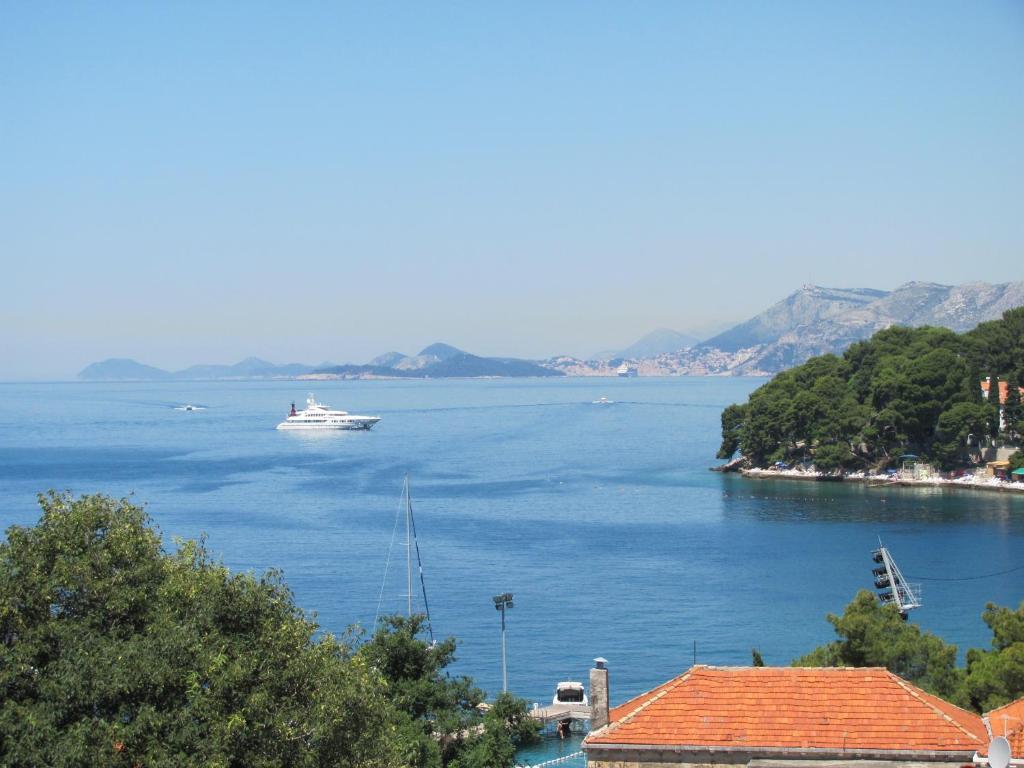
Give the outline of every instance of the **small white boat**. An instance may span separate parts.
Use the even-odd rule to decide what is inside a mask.
[[[381,417],[354,415],[342,410],[334,410],[321,403],[316,402],[314,395],[310,393],[307,399],[307,406],[305,410],[297,411],[293,402],[287,419],[276,426],[276,430],[368,430],[379,421]]]
[[[601,404],[603,405],[612,404],[615,402],[602,395],[598,400],[592,401],[592,404]]]
[[[581,682],[571,681],[564,681],[557,684],[554,696],[552,702],[553,705],[577,705],[581,707],[588,707],[589,703],[584,686]]]
[[[196,411],[205,410],[205,407],[188,404],[177,406],[176,405],[175,410],[186,411]]]

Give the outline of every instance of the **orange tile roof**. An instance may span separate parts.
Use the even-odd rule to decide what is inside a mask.
[[[999,400],[1000,404],[1004,404],[1006,401],[1009,389],[1008,390],[1009,384],[1007,380],[999,380],[998,384],[999,394]],[[987,378],[981,382],[981,388],[983,393],[987,396],[990,389],[990,382]],[[1020,392],[1024,397],[1024,387],[1019,387]]]
[[[682,675],[610,712],[611,724],[587,736],[584,747],[613,745],[780,750],[931,752],[971,753],[989,742],[982,718],[922,691],[883,668],[826,668],[714,667],[696,665]]]
[[[985,714],[992,724],[994,731],[1001,731],[1001,728],[996,729],[995,724],[997,721],[1001,723],[1004,716],[1007,718],[1007,724],[1010,728],[1024,724],[1024,697],[1002,706]]]
[[[1020,698],[986,714],[989,726],[994,736],[1005,736],[1010,744],[1012,755],[1016,757],[1024,755],[1024,698]],[[987,756],[987,748],[979,752]]]

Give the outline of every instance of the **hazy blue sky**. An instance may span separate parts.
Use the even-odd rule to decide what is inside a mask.
[[[258,355],[278,362],[361,361],[388,349],[410,352],[438,339],[481,353],[532,356],[588,352],[625,344],[658,325],[680,329],[744,319],[805,283],[890,288],[908,280],[1005,282],[1024,276],[1024,2],[592,2],[446,3],[86,3],[8,2],[0,5],[0,246],[5,280],[0,312],[0,378],[70,376],[89,361],[119,355],[170,368]]]

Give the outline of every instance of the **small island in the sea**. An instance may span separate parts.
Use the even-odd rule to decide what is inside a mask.
[[[365,365],[322,363],[316,366],[297,363],[279,365],[252,357],[231,365],[196,365],[174,372],[143,364],[130,359],[109,359],[89,365],[77,375],[80,380],[95,381],[225,380],[276,379],[320,380],[365,378],[548,377],[565,375],[560,371],[544,367],[532,361],[513,358],[480,357],[443,343],[434,343],[413,356],[393,352],[378,356]]]

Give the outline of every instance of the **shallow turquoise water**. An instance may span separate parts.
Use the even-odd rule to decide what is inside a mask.
[[[373,623],[405,471],[411,474],[417,525],[435,631],[460,638],[458,668],[493,693],[501,689],[499,621],[490,596],[510,590],[516,597],[508,618],[509,687],[530,701],[549,702],[555,681],[585,678],[594,656],[610,661],[613,703],[645,690],[686,669],[695,654],[701,663],[746,664],[755,645],[769,663],[782,664],[832,637],[824,614],[841,610],[858,588],[870,587],[870,553],[881,535],[906,574],[946,578],[973,577],[1024,565],[1024,499],[989,494],[742,479],[708,472],[717,446],[719,411],[761,383],[761,379],[612,379],[319,382],[317,398],[333,406],[384,417],[372,432],[307,435],[274,431],[292,401],[303,402],[308,383],[0,384],[0,525],[31,524],[37,517],[35,493],[48,488],[137,495],[168,538],[207,535],[210,548],[234,569],[281,568],[300,603],[330,632]],[[963,648],[990,642],[979,616],[987,600],[1016,605],[1024,596],[1024,570],[988,579],[924,582],[925,605],[913,619]],[[392,564],[382,610],[404,610],[404,569]],[[178,403],[200,403],[209,409],[190,413],[172,409]],[[614,405],[591,404],[605,394]]]

